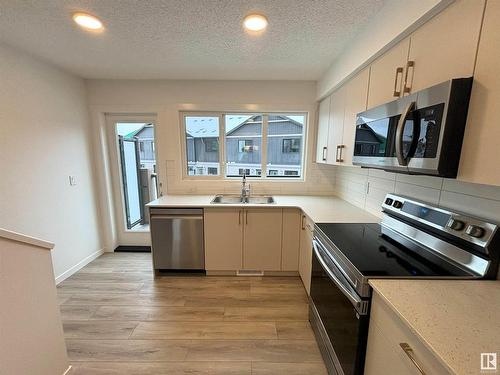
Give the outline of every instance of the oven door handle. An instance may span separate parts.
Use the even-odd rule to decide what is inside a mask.
[[[367,308],[368,304],[359,297],[353,289],[347,286],[331,271],[321,255],[318,246],[318,242],[313,239],[312,243],[316,257],[320,263],[322,267],[332,281],[337,285],[344,295],[348,298],[355,308],[357,312],[361,315],[365,315],[368,313]]]

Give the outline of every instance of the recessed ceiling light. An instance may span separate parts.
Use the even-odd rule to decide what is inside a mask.
[[[73,20],[80,26],[86,29],[91,30],[99,30],[103,28],[102,22],[96,17],[86,13],[80,12],[78,12],[73,14]]]
[[[264,30],[267,26],[268,25],[268,21],[266,17],[262,15],[256,14],[252,14],[245,17],[243,22],[244,26],[247,30],[254,31],[260,31]]]

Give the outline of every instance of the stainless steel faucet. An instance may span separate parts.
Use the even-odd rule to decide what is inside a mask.
[[[248,198],[250,197],[250,184],[247,184],[246,179],[246,172],[243,173],[241,192],[241,202],[246,203],[248,202]]]

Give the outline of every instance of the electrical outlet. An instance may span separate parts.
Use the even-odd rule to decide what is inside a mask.
[[[75,186],[77,184],[76,181],[76,176],[72,175],[70,175],[69,178],[69,182],[70,186]]]

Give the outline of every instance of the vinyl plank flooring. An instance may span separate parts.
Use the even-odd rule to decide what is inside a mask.
[[[65,293],[96,293],[100,292],[105,293],[128,293],[138,291],[143,287],[143,283],[113,283],[105,282],[107,283],[91,282],[83,282],[66,280],[58,286],[58,291]]]
[[[251,375],[251,362],[174,362],[152,363],[140,363],[126,362],[122,363],[108,362],[73,362],[71,375]]]
[[[112,283],[151,282],[154,278],[153,272],[123,272],[119,273],[115,272],[89,273],[76,273],[66,280],[70,282],[75,282],[77,281],[85,283],[104,283],[108,282]]]
[[[63,321],[63,328],[65,337],[71,339],[128,339],[132,333],[139,323],[140,322],[125,322],[121,321],[117,322],[113,321],[95,321]]]
[[[291,320],[295,321],[300,320],[308,320],[308,305],[304,304],[302,305],[283,307],[225,307],[224,320],[227,321],[272,321]]]
[[[315,341],[297,340],[222,340],[218,341],[196,340],[190,345],[186,360],[191,361],[253,361],[276,362],[319,362],[322,360],[319,350]]]
[[[308,298],[299,277],[257,277],[172,275],[155,277],[151,269],[151,253],[106,253],[60,284],[57,289],[69,357],[73,366],[72,375],[116,375],[120,374],[149,375],[269,375],[326,375],[321,356],[308,321]]]
[[[118,306],[135,306],[133,305],[142,306],[185,306],[185,299],[178,297],[172,297],[161,294],[156,295],[132,293],[128,294],[124,294],[120,293],[116,294],[86,294],[78,293],[80,294],[73,295],[64,301],[64,305],[95,305]]]
[[[221,297],[211,297],[203,296],[195,297],[187,296],[185,299],[185,306],[214,306],[237,307],[276,307],[301,306],[308,303],[307,297],[304,292],[302,295],[295,296],[279,295],[262,295],[258,296],[254,295]]]
[[[94,314],[98,307],[96,306],[76,306],[60,305],[61,320],[87,320]]]
[[[311,327],[310,323],[307,321],[277,321],[276,325],[278,337],[280,339],[307,340],[314,340],[314,334]]]
[[[153,306],[100,306],[92,317],[92,319],[105,320],[126,320],[149,321],[222,321],[224,317],[224,307],[175,307]]]
[[[67,339],[66,341],[68,354],[70,361],[149,361],[153,362],[158,361],[184,361],[190,347],[190,342],[181,340],[83,340]]]
[[[130,338],[135,339],[214,339],[218,340],[223,339],[227,340],[248,339],[277,339],[276,327],[274,322],[175,322],[140,322]]]
[[[327,375],[327,371],[323,363],[320,362],[316,363],[279,363],[257,362],[252,362],[252,375]]]

